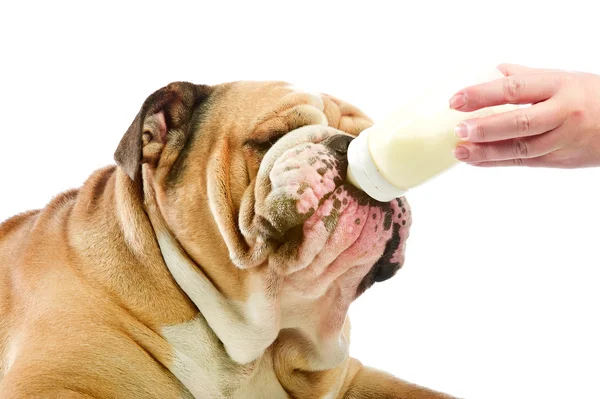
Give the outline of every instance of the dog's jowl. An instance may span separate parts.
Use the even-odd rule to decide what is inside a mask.
[[[392,278],[403,265],[412,214],[406,197],[386,203],[377,202],[346,183],[346,151],[351,139],[373,123],[361,110],[332,96],[305,92],[283,82],[234,82],[211,87],[176,81],[150,95],[115,149],[115,164],[93,172],[81,188],[58,194],[45,208],[22,213],[0,224],[0,398],[9,398],[408,398],[451,398],[444,394],[406,382],[377,369],[367,367],[349,356],[350,324],[347,314],[350,304],[374,284]]]

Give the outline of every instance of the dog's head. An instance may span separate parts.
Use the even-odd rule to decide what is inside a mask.
[[[391,278],[403,264],[404,250],[410,224],[410,208],[404,198],[385,203],[375,201],[346,182],[346,152],[349,142],[373,122],[359,109],[332,96],[305,92],[281,82],[238,82],[209,87],[178,81],[160,89],[148,98],[119,145],[114,157],[122,170],[144,190],[145,201],[157,204],[154,210],[165,223],[162,227],[223,297],[238,304],[249,304],[258,295],[271,304],[270,315],[258,314],[246,315],[257,323],[274,324],[277,330],[299,328],[322,337],[338,335],[344,328],[349,304],[374,283]]]

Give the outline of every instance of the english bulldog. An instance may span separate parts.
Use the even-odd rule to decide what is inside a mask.
[[[2,399],[39,398],[303,398],[372,398],[433,399],[452,397],[400,379],[349,357],[350,325],[347,313],[350,304],[375,283],[390,279],[402,266],[412,215],[405,197],[381,204],[346,183],[346,151],[351,139],[373,123],[361,110],[333,96],[302,91],[284,82],[243,81],[211,86],[176,81],[149,95],[115,150],[115,164],[93,172],[81,188],[59,194],[43,208],[14,216],[0,225],[0,395]]]

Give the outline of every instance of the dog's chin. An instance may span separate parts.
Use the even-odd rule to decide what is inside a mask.
[[[357,296],[374,283],[392,277],[404,262],[404,249],[411,221],[409,207],[404,198],[385,203],[378,202],[345,181],[347,164],[345,149],[339,141],[346,135],[334,129],[320,127],[312,131],[308,130],[293,143],[290,137],[280,148],[276,148],[257,178],[255,214],[254,222],[260,226],[255,229],[265,235],[264,239],[276,242],[272,259],[286,276],[287,290],[305,297],[319,297],[335,286],[350,295]],[[352,138],[347,137],[346,146]]]

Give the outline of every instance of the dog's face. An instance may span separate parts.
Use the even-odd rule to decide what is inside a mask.
[[[346,182],[346,150],[353,137],[373,123],[358,109],[331,96],[307,93],[280,82],[238,82],[212,87],[175,82],[150,96],[119,146],[115,158],[130,177],[145,187],[145,196],[153,196],[167,228],[185,252],[227,299],[242,303],[250,300],[256,292],[265,293],[277,302],[280,313],[271,323],[280,323],[280,328],[291,327],[300,321],[311,320],[322,334],[342,329],[349,304],[375,282],[390,278],[402,266],[410,222],[410,209],[404,198],[380,204]]]

